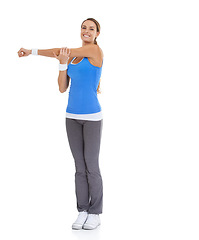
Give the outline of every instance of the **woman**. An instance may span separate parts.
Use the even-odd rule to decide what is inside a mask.
[[[103,193],[103,189],[102,178],[100,172],[98,159],[99,155],[102,126],[103,121],[101,108],[96,94],[99,93],[99,84],[101,75],[103,60],[103,53],[97,43],[96,39],[100,33],[100,25],[94,18],[89,18],[84,20],[81,26],[81,31],[82,47],[69,49],[65,48],[57,48],[41,50],[35,49],[28,50],[23,48],[21,48],[18,52],[19,57],[26,56],[30,54],[57,58],[59,61],[59,74],[58,79],[59,91],[62,93],[66,91],[69,85],[69,82],[71,78],[71,83],[66,112],[66,130],[71,151],[75,161],[75,166],[76,170],[75,175],[75,183],[77,203],[78,217],[71,227],[74,229],[94,229],[100,225],[100,219],[98,215],[102,213]]]

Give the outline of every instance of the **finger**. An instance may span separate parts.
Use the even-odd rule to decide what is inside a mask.
[[[20,57],[23,56],[23,52],[21,48],[18,52],[18,54]]]
[[[66,50],[67,49],[63,48],[63,55],[66,55]]]

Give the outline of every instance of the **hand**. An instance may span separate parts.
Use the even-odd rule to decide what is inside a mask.
[[[27,55],[31,54],[31,50],[26,49],[22,48],[17,52],[19,57],[29,56]]]
[[[57,58],[60,62],[60,64],[66,64],[68,61],[70,54],[70,48],[68,52],[66,51],[68,50],[67,47],[63,47],[65,48],[61,48],[60,51],[59,55],[57,56],[53,51],[53,53],[56,59]]]

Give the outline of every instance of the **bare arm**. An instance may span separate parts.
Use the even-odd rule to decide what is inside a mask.
[[[83,57],[98,58],[100,55],[101,54],[99,46],[94,44],[90,44],[79,48],[70,48],[70,57]],[[38,55],[43,56],[49,57],[53,57],[54,59],[55,55],[53,53],[53,52],[58,56],[60,53],[61,48],[53,48],[51,49],[38,49]],[[32,54],[32,50],[21,48],[18,52],[18,56],[21,57],[27,56],[31,54]]]
[[[61,48],[53,48],[51,49],[38,49],[38,55],[49,57],[55,57],[53,53],[53,52],[57,55],[59,55],[60,51]]]
[[[70,79],[67,75],[67,70],[63,71],[59,71],[58,81],[59,89],[60,92],[63,93],[66,91],[69,85]]]
[[[59,71],[58,81],[59,89],[60,92],[63,93],[66,91],[69,85],[70,78],[67,75],[67,70],[63,71]],[[68,48],[62,48],[60,51],[59,55],[57,56],[53,51],[53,53],[57,59],[58,59],[61,64],[64,64],[69,62],[73,59],[69,58],[70,53],[71,52],[66,49]]]
[[[62,48],[53,48],[51,49],[38,49],[38,55],[49,57],[54,57],[52,58],[56,57],[54,56],[53,52],[58,56],[60,52],[60,49]],[[30,56],[28,55],[32,54],[32,50],[26,49],[25,48],[21,48],[18,52],[18,55],[19,57]]]

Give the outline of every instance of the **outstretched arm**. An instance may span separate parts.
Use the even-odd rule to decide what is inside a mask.
[[[60,52],[60,49],[62,48],[53,48],[51,49],[38,49],[38,55],[49,57],[54,57],[52,58],[56,57],[54,56],[53,52],[58,56]],[[32,54],[32,48],[30,51],[29,49],[21,48],[18,52],[18,56],[21,57],[27,56],[31,54]]]
[[[60,49],[62,48],[54,48],[50,49],[46,49],[42,50],[43,49],[38,49],[38,55],[49,57],[55,57],[53,53],[53,52],[58,56],[60,52]]]
[[[98,58],[100,55],[100,49],[98,45],[90,44],[79,48],[70,48],[70,57],[83,57]],[[60,49],[62,48],[54,48],[50,49],[38,49],[38,55],[49,57],[55,57],[54,53],[55,53],[57,57],[60,53]],[[18,56],[21,57],[27,56],[31,54],[32,54],[32,50],[28,50],[28,49],[21,48],[18,52]]]

